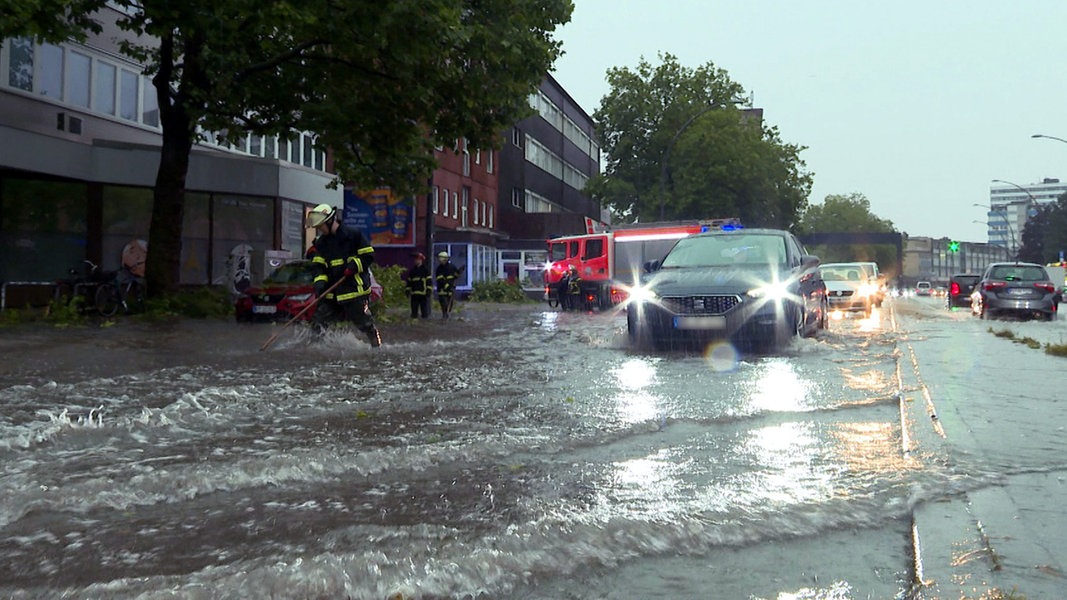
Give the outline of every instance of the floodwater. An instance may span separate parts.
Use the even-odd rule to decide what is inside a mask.
[[[627,349],[624,315],[560,313],[540,306],[463,306],[453,320],[382,325],[385,347],[372,350],[360,336],[339,332],[311,346],[301,331],[286,331],[266,353],[258,350],[274,326],[192,322],[61,330],[0,329],[0,541],[0,596],[19,598],[888,598],[908,596],[916,577],[911,534],[915,506],[993,484],[1005,467],[975,455],[943,456],[944,448],[914,448],[926,434],[902,427],[900,394],[915,387],[900,374],[923,368],[911,348],[920,331],[945,336],[948,352],[968,353],[985,324],[913,299],[899,299],[867,318],[832,320],[830,330],[772,355],[742,356],[723,345],[701,355],[639,353]],[[1052,449],[1035,446],[1025,462],[1039,464]],[[931,368],[923,383],[935,387],[943,376]]]

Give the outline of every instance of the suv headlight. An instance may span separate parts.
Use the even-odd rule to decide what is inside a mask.
[[[752,289],[747,292],[748,296],[756,299],[779,300],[786,298],[789,294],[788,284],[785,282],[775,282]]]

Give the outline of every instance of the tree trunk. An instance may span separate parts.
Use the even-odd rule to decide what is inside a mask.
[[[192,143],[187,126],[164,127],[163,142],[155,185],[153,208],[149,236],[149,244],[146,265],[146,284],[150,296],[157,297],[176,291],[180,278],[180,266],[185,186]]]
[[[195,132],[188,108],[184,103],[186,96],[171,93],[171,77],[175,68],[174,33],[161,37],[159,69],[152,81],[156,91],[162,129],[162,143],[159,166],[156,178],[145,275],[148,294],[153,297],[159,297],[176,291],[180,280],[180,266],[183,226],[185,184]],[[182,87],[188,87],[190,76],[201,74],[197,69],[200,46],[185,42],[183,50],[187,65],[182,74]]]

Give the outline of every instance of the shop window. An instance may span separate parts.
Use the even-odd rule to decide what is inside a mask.
[[[0,254],[5,258],[0,263],[0,281],[50,281],[67,276],[68,269],[79,267],[86,254],[87,212],[86,207],[87,187],[83,184],[8,178],[0,180]]]

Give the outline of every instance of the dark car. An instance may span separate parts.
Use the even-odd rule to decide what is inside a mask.
[[[1016,262],[1014,263],[994,263],[988,266],[972,293],[972,312],[984,318],[995,318],[999,316],[1010,315],[1025,318],[1034,317],[1049,321],[1056,319],[1058,306],[1057,287],[1050,279],[1047,271],[1041,264]]]
[[[975,274],[959,274],[951,276],[947,296],[947,308],[964,307],[971,308],[971,295],[976,285],[981,278],[981,275]]]
[[[279,267],[266,278],[261,285],[248,288],[235,302],[235,316],[238,321],[269,320],[290,320],[313,302],[314,297],[312,263],[306,259],[287,263]],[[314,311],[309,309],[301,318],[309,320]]]
[[[795,236],[786,231],[766,229],[745,229],[730,231],[714,231],[680,239],[662,260],[648,265],[649,274],[631,292],[627,307],[628,334],[636,346],[650,344],[657,349],[700,346],[714,340],[729,340],[744,349],[776,347],[799,335],[810,336],[826,326],[828,310],[825,285],[819,272],[819,259],[808,254]]]

